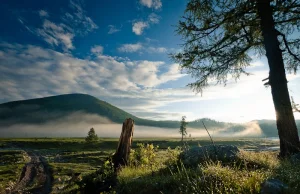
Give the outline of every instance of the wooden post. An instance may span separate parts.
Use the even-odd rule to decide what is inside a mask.
[[[134,130],[134,120],[130,118],[127,118],[123,123],[122,130],[119,141],[118,145],[117,150],[113,157],[113,161],[115,170],[116,170],[121,166],[127,165],[129,157],[132,141],[133,134]]]

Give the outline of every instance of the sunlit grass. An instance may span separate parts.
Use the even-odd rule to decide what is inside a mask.
[[[119,172],[117,178],[117,185],[111,190],[120,193],[230,193],[259,193],[262,182],[269,178],[276,178],[287,184],[290,188],[289,193],[296,193],[300,188],[300,165],[291,164],[289,161],[280,161],[277,157],[277,152],[266,151],[262,152],[255,152],[241,151],[239,158],[236,162],[228,164],[214,163],[209,161],[203,164],[199,164],[198,168],[187,168],[177,160],[177,156],[181,149],[174,151],[175,147],[182,145],[179,139],[143,138],[145,139],[134,139],[132,148],[137,149],[137,143],[152,144],[159,147],[155,155],[155,161],[149,165],[138,166],[132,165],[122,168]],[[52,193],[67,193],[78,192],[79,188],[78,183],[82,177],[88,177],[100,168],[117,147],[118,139],[107,138],[103,138],[93,145],[86,144],[83,138],[34,138],[26,139],[0,139],[1,146],[5,148],[5,144],[12,142],[17,145],[21,145],[27,148],[32,149],[42,154],[48,163],[52,173],[53,178],[52,185]],[[25,159],[20,152],[15,155],[6,151],[6,160],[14,161],[11,164],[3,163],[0,167],[2,190],[10,184],[8,183],[17,180],[25,163]],[[257,149],[262,146],[275,146],[278,142],[255,139],[242,139],[236,140],[228,138],[215,139],[215,144],[235,145],[242,149],[247,148]],[[187,142],[190,146],[206,145],[211,144],[207,138],[201,139],[194,139]],[[74,179],[74,174],[81,173],[77,180]],[[0,161],[4,160],[2,156]]]

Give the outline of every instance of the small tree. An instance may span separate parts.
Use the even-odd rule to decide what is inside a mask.
[[[95,132],[94,128],[91,128],[89,132],[88,131],[88,135],[85,139],[86,142],[88,143],[92,143],[98,141],[98,137],[96,133]]]
[[[187,135],[186,127],[188,123],[186,121],[186,116],[182,116],[182,119],[180,123],[180,128],[179,132],[182,136],[181,142],[182,141],[183,143],[183,136]]]

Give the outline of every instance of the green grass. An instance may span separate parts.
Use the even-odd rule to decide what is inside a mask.
[[[11,185],[15,183],[18,179],[21,173],[23,167],[26,162],[28,162],[28,159],[25,153],[21,151],[15,150],[0,150],[0,193],[4,193],[6,188]]]
[[[117,185],[111,190],[120,193],[234,193],[259,193],[261,183],[269,177],[277,178],[290,186],[289,193],[296,193],[300,188],[300,165],[292,165],[287,161],[279,161],[276,156],[277,152],[250,152],[242,151],[239,156],[240,160],[233,164],[225,165],[210,162],[200,165],[196,168],[185,168],[176,158],[174,151],[167,150],[168,147],[174,148],[181,145],[180,139],[145,138],[133,139],[133,149],[137,149],[137,143],[153,144],[160,147],[155,154],[155,160],[154,165],[133,166],[135,165],[124,167],[119,173],[117,179]],[[3,192],[8,185],[17,180],[20,175],[21,170],[27,159],[21,151],[13,150],[4,150],[13,145],[37,151],[43,155],[48,163],[52,173],[53,180],[52,193],[76,193],[79,189],[81,180],[90,176],[103,167],[104,163],[115,150],[119,140],[115,138],[101,138],[96,144],[86,144],[83,138],[18,138],[14,139],[0,139],[1,150],[0,165],[1,188]],[[243,149],[256,149],[278,145],[278,142],[259,139],[246,138],[248,139],[214,138],[215,144],[235,145]],[[187,143],[190,147],[211,144],[208,138],[187,140]],[[80,172],[79,178],[73,175]],[[104,178],[107,176],[102,176],[99,180]]]
[[[223,165],[219,163],[208,162],[200,165],[196,168],[187,168],[180,162],[174,165],[166,165],[154,170],[154,173],[151,169],[134,167],[131,166],[123,168],[118,177],[119,183],[116,190],[122,193],[166,193],[217,193],[221,194],[226,193],[244,193],[246,194],[251,193],[256,194],[260,193],[261,185],[262,182],[269,178],[277,178],[289,186],[287,193],[299,193],[300,187],[300,164],[296,165],[292,165],[288,160],[280,161],[277,157],[278,152],[248,152],[242,151],[239,157],[240,159],[235,163],[228,165]]]

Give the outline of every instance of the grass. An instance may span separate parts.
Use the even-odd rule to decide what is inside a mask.
[[[127,167],[123,168],[118,177],[119,183],[116,191],[123,193],[171,193],[228,193],[254,193],[260,193],[261,185],[267,178],[277,178],[289,186],[287,193],[299,193],[300,185],[300,164],[296,165],[292,165],[289,161],[279,161],[276,156],[277,152],[247,152],[243,151],[240,156],[240,161],[231,165],[223,165],[219,163],[208,162],[204,164],[199,164],[198,168],[187,168],[180,162],[175,165],[167,165],[154,171],[154,172],[147,168]]]
[[[270,177],[279,179],[289,186],[289,193],[296,193],[300,188],[300,165],[293,165],[287,161],[279,161],[276,156],[276,152],[254,152],[241,151],[238,162],[228,165],[218,163],[208,162],[204,164],[199,164],[198,168],[187,168],[177,160],[177,156],[181,149],[173,150],[178,146],[182,145],[179,139],[140,138],[133,140],[133,149],[138,149],[137,143],[152,144],[159,147],[155,154],[154,161],[150,160],[152,165],[132,165],[122,168],[116,177],[117,183],[109,192],[126,193],[239,193],[259,193],[261,183]],[[52,193],[75,193],[79,191],[84,180],[92,180],[94,176],[99,182],[104,181],[110,177],[109,170],[103,170],[104,164],[117,147],[118,139],[108,138],[103,138],[95,144],[86,144],[83,138],[24,138],[20,139],[0,139],[0,176],[1,178],[0,189],[4,190],[10,184],[18,179],[23,165],[27,162],[23,152],[16,150],[6,150],[12,145],[37,151],[43,155],[48,163],[51,169],[53,179],[52,184]],[[278,142],[259,139],[253,139],[249,138],[245,139],[215,138],[214,140],[216,144],[235,145],[242,149],[251,149],[256,150],[267,147],[277,146]],[[190,139],[186,142],[190,147],[210,144],[210,139]],[[77,177],[73,175],[81,174]]]
[[[6,188],[14,184],[18,179],[21,173],[22,169],[24,165],[28,160],[27,156],[23,151],[13,150],[0,150],[0,193],[4,193]]]

